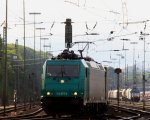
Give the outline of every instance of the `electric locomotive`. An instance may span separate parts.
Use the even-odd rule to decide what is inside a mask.
[[[107,93],[108,93],[107,89],[106,72],[102,64],[95,62],[92,58],[88,57],[83,57],[82,52],[84,51],[79,49],[80,55],[74,53],[74,51],[70,51],[69,48],[72,47],[72,32],[71,19],[67,19],[65,23],[66,25],[66,32],[65,37],[66,37],[65,41],[67,49],[66,49],[61,53],[57,56],[51,59],[46,60],[43,66],[42,81],[41,100],[41,104],[43,108],[44,111],[48,114],[54,115],[59,114],[66,114],[82,112],[84,111],[89,112],[100,113],[105,112],[106,109],[107,111]]]
[[[104,111],[107,107],[107,94],[105,75],[105,70],[103,66],[89,58],[86,58],[82,59],[73,53],[69,51],[66,50],[61,53],[62,54],[57,56],[57,58],[46,60],[46,61],[43,66],[42,82],[41,103],[42,106],[46,113],[51,114],[58,114],[75,113],[84,110],[91,110],[91,112],[104,112]]]

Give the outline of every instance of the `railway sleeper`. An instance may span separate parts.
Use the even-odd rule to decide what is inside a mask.
[[[108,109],[106,104],[104,103],[87,103],[85,107],[85,109],[86,113],[94,115],[97,114],[102,114],[106,112],[107,110]]]

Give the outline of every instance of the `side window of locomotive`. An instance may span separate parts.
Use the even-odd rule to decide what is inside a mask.
[[[61,76],[61,66],[59,65],[47,65],[46,74],[48,76],[53,77],[57,77]]]

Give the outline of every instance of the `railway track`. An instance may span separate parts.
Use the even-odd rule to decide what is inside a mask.
[[[10,120],[8,119],[13,120],[14,120],[26,118],[31,118],[29,117],[33,118],[32,117],[37,115],[38,114],[42,111],[42,108],[38,109],[32,112],[28,110],[20,115],[8,116],[6,116],[0,117],[1,120]],[[37,118],[39,117],[38,115]]]
[[[128,113],[134,116],[128,116],[123,118],[123,119],[128,120],[150,120],[150,112],[148,111],[144,111],[140,109],[135,108],[126,106],[119,106],[119,107],[116,105],[110,105],[116,109],[120,109],[118,110],[121,111],[130,112]]]
[[[90,116],[86,114],[78,115],[61,115],[63,116],[56,115],[56,117],[50,116],[43,113],[42,114],[42,109],[40,109],[31,113],[20,115],[13,116],[9,116],[1,117],[0,119],[3,120],[10,120],[8,119],[13,120],[23,119],[27,119],[38,120],[36,119],[41,120],[39,119],[43,120],[52,119],[54,120],[59,119],[63,120],[70,119],[74,120],[81,119],[85,119],[83,120],[88,119],[94,119],[96,120],[110,118],[110,117],[112,118],[119,119],[122,117],[119,117],[111,115],[90,115]]]
[[[119,106],[122,106],[136,109],[142,110],[143,108],[143,103],[141,102],[132,102],[128,101],[128,102],[123,101],[119,101]],[[150,102],[146,102],[145,105],[145,109],[146,111],[150,111]],[[109,105],[117,105],[117,101],[113,101],[109,103],[111,104]]]
[[[17,106],[16,108],[13,106],[9,107],[5,109],[5,115],[7,115],[11,113],[12,112],[20,110],[24,108],[24,106],[22,105]],[[4,110],[2,109],[0,109],[0,116],[3,115],[4,115]]]
[[[120,106],[118,110],[118,106],[114,105],[110,105],[107,112],[103,114],[93,114],[95,113],[89,114],[85,113],[72,115],[56,115],[55,117],[47,115],[40,107],[36,107],[32,110],[27,110],[22,113],[23,114],[18,114],[13,116],[9,115],[10,116],[0,116],[0,120],[21,120],[19,119],[32,120],[30,119],[35,120],[67,120],[65,119],[72,120],[92,120],[90,119],[99,120],[149,120],[150,114],[150,112],[148,112],[131,108],[123,106]],[[13,106],[12,108],[6,109],[9,111],[14,110]],[[19,112],[19,111],[23,109],[19,108],[17,111]]]
[[[15,120],[24,119],[28,120],[26,119],[32,120],[30,119],[35,120],[45,120],[50,119],[55,120],[59,119],[60,120],[72,119],[70,120],[86,120],[90,119],[99,120],[127,120],[133,119],[141,117],[139,113],[138,114],[133,112],[134,111],[124,110],[126,108],[119,109],[119,112],[115,106],[112,107],[110,107],[108,113],[102,114],[85,114],[87,113],[72,115],[57,115],[54,117],[50,116],[45,114],[45,112],[43,112],[42,108],[40,108],[34,111],[29,113],[28,111],[26,114],[25,114],[13,116],[9,116],[1,117],[0,119],[3,120]]]

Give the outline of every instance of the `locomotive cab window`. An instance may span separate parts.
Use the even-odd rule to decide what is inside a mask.
[[[52,77],[78,77],[79,75],[79,65],[47,65],[47,67],[46,72],[47,76]]]

